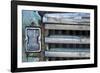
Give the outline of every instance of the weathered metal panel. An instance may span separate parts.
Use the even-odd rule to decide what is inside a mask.
[[[28,29],[27,27],[25,31],[26,33],[26,51],[29,52],[39,52],[41,49],[41,39],[40,41],[41,37],[41,33],[40,28],[38,28],[28,27]]]

